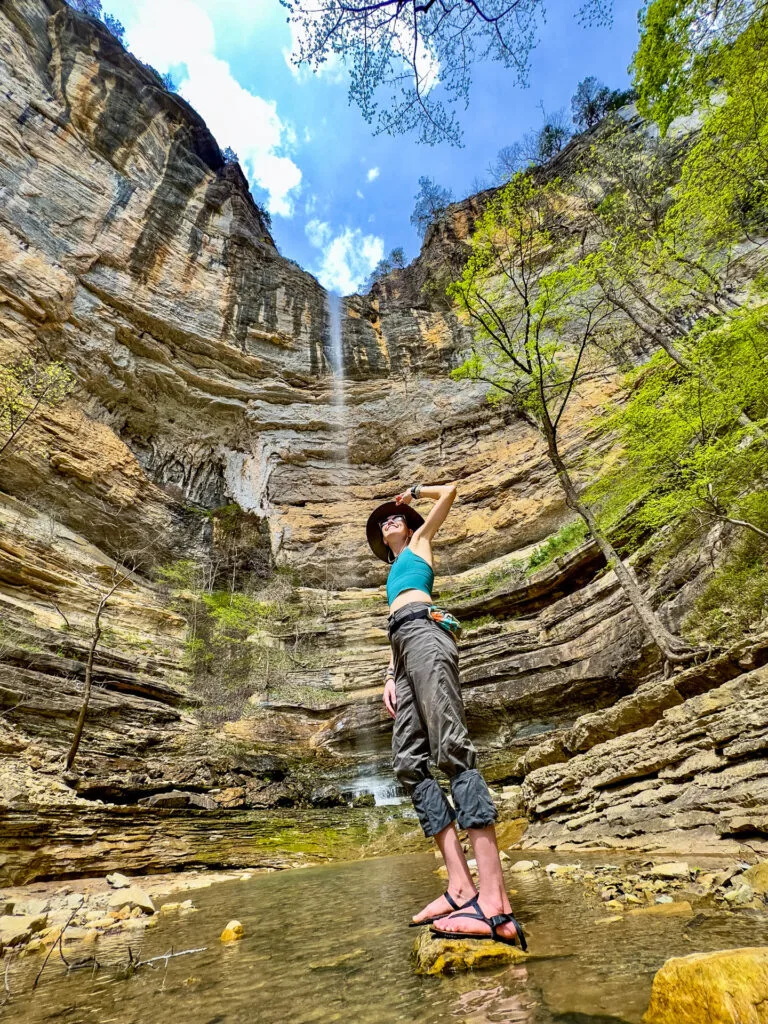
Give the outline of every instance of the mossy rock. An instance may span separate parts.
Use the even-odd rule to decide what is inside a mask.
[[[754,947],[693,954],[668,960],[657,973],[654,979],[650,1004],[643,1021],[647,1024],[701,1024],[705,1018],[707,1024],[766,1024],[768,1020],[768,947]]]
[[[412,955],[416,974],[435,975],[502,966],[527,960],[529,955],[523,952],[519,947],[489,940],[469,939],[445,939],[435,936],[425,927],[415,942]]]

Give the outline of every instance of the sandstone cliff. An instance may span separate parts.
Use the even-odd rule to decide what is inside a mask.
[[[97,658],[97,689],[84,739],[81,770],[68,784],[89,798],[129,804],[179,788],[205,794],[219,807],[264,807],[284,797],[312,799],[318,780],[300,775],[306,762],[330,777],[385,762],[389,727],[379,701],[381,667],[386,663],[382,566],[368,554],[362,527],[371,507],[414,479],[458,480],[461,504],[439,545],[438,585],[465,619],[494,618],[470,629],[463,645],[463,677],[471,726],[494,778],[525,782],[530,810],[545,823],[531,834],[552,843],[572,834],[583,843],[632,833],[585,783],[646,727],[664,748],[667,774],[621,794],[629,807],[675,801],[691,772],[669,767],[713,746],[707,740],[692,748],[679,740],[679,715],[695,724],[705,713],[701,687],[671,691],[612,574],[589,543],[531,576],[513,568],[570,517],[540,441],[524,423],[486,403],[482,389],[449,382],[468,337],[446,304],[439,282],[461,260],[464,241],[485,200],[481,194],[453,207],[445,223],[431,231],[417,263],[343,303],[344,402],[331,369],[329,303],[319,283],[278,252],[239,168],[228,164],[198,115],[116,42],[103,26],[55,0],[7,0],[0,10],[0,65],[4,102],[0,116],[0,358],[61,359],[78,378],[77,395],[37,418],[26,442],[3,459],[0,511],[0,699],[5,723],[0,745],[6,763],[55,773],[74,724],[98,587],[130,549],[146,556],[111,606],[109,635]],[[216,547],[216,511],[234,503],[247,515],[251,548],[297,573],[321,664],[295,667],[303,699],[257,698],[246,716],[207,735],[201,758],[199,704],[184,655],[185,620],[151,571],[172,560],[207,557]],[[682,551],[658,577],[641,563],[635,568],[672,625],[677,624],[709,563],[707,549]],[[749,824],[717,830],[708,818],[660,817],[658,842],[674,844],[679,833],[765,836],[766,823],[751,811],[740,768],[722,777],[729,819]],[[609,442],[591,431],[590,421],[612,393],[609,383],[583,395],[563,425],[563,455],[573,464],[587,447],[598,456]],[[758,652],[716,678],[752,711],[754,677],[735,678],[762,663]],[[583,741],[584,715],[623,716],[625,707],[651,707]],[[768,774],[757,735],[737,756],[757,780]],[[20,780],[4,802],[19,814],[36,802]]]

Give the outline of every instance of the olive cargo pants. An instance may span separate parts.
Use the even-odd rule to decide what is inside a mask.
[[[430,618],[419,618],[403,622],[392,635],[392,625],[425,605],[415,601],[389,616],[390,637],[394,660],[396,695],[396,714],[392,734],[393,766],[396,777],[409,793],[425,835],[433,836],[456,820],[460,828],[482,828],[496,821],[497,812],[484,779],[476,767],[476,751],[468,735],[459,681],[457,645],[450,634]],[[430,771],[430,759],[449,777],[455,812]]]

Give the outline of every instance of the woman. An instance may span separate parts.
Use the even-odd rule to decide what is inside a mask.
[[[468,736],[459,680],[457,644],[452,634],[431,617],[433,573],[432,540],[447,517],[456,496],[456,485],[415,486],[380,506],[370,515],[366,529],[369,545],[377,556],[392,565],[387,582],[391,652],[383,696],[386,710],[394,720],[392,744],[395,776],[410,794],[424,834],[435,838],[449,874],[447,891],[412,918],[411,925],[431,924],[434,933],[444,937],[490,938],[527,948],[522,929],[512,914],[503,879],[494,826],[497,813],[485,781],[476,767],[476,751]],[[469,835],[478,867],[479,891],[475,890],[454,822]],[[430,757],[449,778],[455,811],[429,771]],[[425,521],[410,505],[421,497],[436,501]]]

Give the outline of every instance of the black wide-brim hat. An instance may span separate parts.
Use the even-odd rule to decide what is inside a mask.
[[[423,517],[409,505],[404,503],[399,504],[392,500],[377,507],[369,516],[366,527],[366,534],[369,545],[376,556],[388,563],[394,559],[391,550],[385,543],[379,523],[390,516],[396,514],[402,514],[405,518],[407,527],[415,531],[424,523]]]

